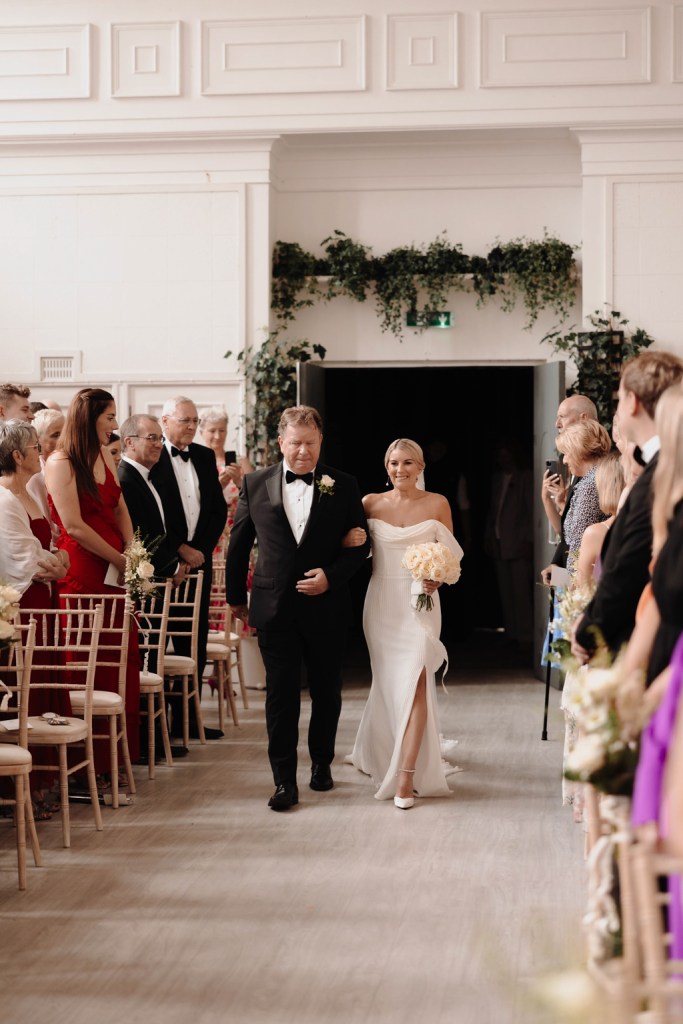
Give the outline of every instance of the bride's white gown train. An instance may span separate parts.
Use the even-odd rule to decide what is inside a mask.
[[[420,796],[448,795],[437,715],[435,673],[446,659],[446,649],[440,640],[441,614],[438,592],[433,593],[434,605],[432,611],[416,611],[411,605],[411,574],[400,565],[406,549],[413,544],[439,541],[462,558],[462,549],[448,529],[436,520],[428,520],[412,526],[398,527],[376,519],[369,519],[369,530],[372,541],[373,570],[365,601],[363,623],[372,665],[372,685],[351,756],[347,759],[361,771],[371,776],[378,786],[377,799],[392,799],[395,793],[403,738],[413,704],[421,669],[426,668],[427,722],[414,777],[414,788]]]

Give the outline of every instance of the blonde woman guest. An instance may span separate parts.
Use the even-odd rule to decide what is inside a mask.
[[[417,612],[411,606],[411,574],[400,565],[408,546],[438,540],[461,559],[463,551],[452,533],[452,514],[445,496],[420,489],[417,482],[425,464],[421,448],[411,439],[396,439],[386,451],[385,465],[392,488],[387,492],[366,495],[363,501],[372,543],[373,571],[365,602],[363,624],[372,664],[372,687],[349,762],[372,777],[377,786],[376,800],[394,799],[396,806],[406,810],[414,804],[414,790],[421,796],[442,796],[450,794],[442,761],[436,698],[435,674],[447,655],[439,638],[441,619],[437,582],[425,581],[423,590],[433,596],[433,609]],[[344,543],[364,543],[365,531],[358,528]]]
[[[622,465],[623,457],[617,452],[611,452],[597,463],[595,474],[595,481],[600,509],[608,518],[590,525],[585,529],[581,542],[577,563],[576,582],[578,586],[586,585],[600,576],[600,552],[607,532],[615,520],[624,487],[624,475]]]
[[[198,427],[201,441],[214,452],[220,482],[227,500],[231,498],[235,489],[239,490],[244,474],[253,471],[254,467],[246,456],[237,457],[236,451],[225,451],[225,445],[227,436],[228,416],[223,408],[215,406],[202,412]]]
[[[53,541],[57,542],[59,531],[51,517],[44,474],[45,463],[55,449],[60,437],[64,424],[64,416],[62,412],[46,408],[35,413],[33,424],[36,431],[41,448],[40,457],[40,470],[32,477],[27,486],[29,493],[39,505],[43,514],[50,523]]]
[[[567,567],[571,575],[575,574],[578,554],[584,531],[591,524],[603,521],[607,516],[601,511],[595,481],[595,471],[598,463],[611,449],[611,440],[607,431],[597,421],[585,420],[566,428],[555,440],[556,449],[563,454],[570,473],[577,478],[569,509],[563,523],[563,534],[568,548]]]

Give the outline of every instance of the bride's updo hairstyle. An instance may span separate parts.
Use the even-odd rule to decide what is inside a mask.
[[[425,467],[425,461],[422,449],[417,443],[409,439],[399,438],[392,442],[389,446],[386,452],[384,462],[385,468],[387,467],[391,455],[394,450],[399,449],[407,453],[419,466],[422,471]]]
[[[114,401],[113,396],[105,390],[97,388],[86,388],[81,390],[74,396],[66,414],[64,428],[56,449],[65,453],[69,459],[76,481],[78,491],[86,493],[98,501],[99,495],[93,472],[94,465],[100,453],[101,448],[96,428],[97,419]]]

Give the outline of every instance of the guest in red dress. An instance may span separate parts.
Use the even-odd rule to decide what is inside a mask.
[[[69,554],[70,564],[67,574],[59,583],[60,594],[121,594],[120,587],[108,585],[104,580],[111,565],[118,571],[121,584],[125,567],[124,549],[133,538],[133,529],[110,452],[105,448],[117,426],[115,404],[111,394],[99,388],[84,388],[76,394],[67,412],[64,428],[57,448],[45,465],[45,477],[53,518],[60,530],[58,547]],[[130,632],[126,692],[126,717],[129,748],[132,761],[139,757],[139,649],[136,629]],[[115,668],[102,668],[97,673],[96,688],[118,691],[118,680]],[[95,744],[96,770],[101,773],[107,771],[109,760],[106,743]],[[102,644],[114,642],[103,632]]]
[[[0,579],[14,587],[21,595],[22,620],[27,619],[22,610],[50,609],[55,606],[54,582],[65,578],[69,562],[67,552],[51,552],[51,527],[39,505],[27,490],[27,484],[41,469],[40,454],[41,448],[35,429],[27,422],[14,419],[0,421]],[[39,715],[48,710],[68,716],[71,712],[67,693],[32,687],[29,697],[29,715]],[[49,670],[35,668],[32,678],[33,682],[51,682]],[[49,788],[54,777],[40,773],[40,790]],[[34,750],[34,763],[50,763],[49,753],[41,762],[43,750]],[[42,623],[38,620],[37,644],[48,640],[41,635]],[[40,792],[34,787],[34,800],[40,800]]]

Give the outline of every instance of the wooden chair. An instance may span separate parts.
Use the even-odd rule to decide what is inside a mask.
[[[141,698],[146,698],[145,702],[141,702],[141,715],[147,716],[148,732],[148,778],[155,779],[155,722],[159,720],[167,766],[173,765],[168,728],[164,687],[165,653],[172,586],[171,580],[166,580],[164,584],[157,585],[157,594],[153,597],[148,597],[141,601],[136,615],[139,631],[139,646],[143,662],[140,674],[140,688]],[[150,671],[149,663],[151,654],[156,657],[156,671]]]
[[[671,903],[671,894],[660,890],[659,879],[678,875],[679,883],[683,888],[683,858],[658,854],[649,843],[639,842],[632,846],[630,853],[634,883],[636,914],[641,948],[642,974],[640,994],[647,999],[650,1014],[648,1019],[659,1024],[675,1024],[681,1020],[681,1005],[683,998],[683,960],[670,958],[671,935],[666,932],[664,911]],[[674,996],[679,998],[677,1010],[672,1008],[671,1001]]]
[[[96,828],[103,829],[94,765],[92,729],[92,696],[97,660],[97,652],[103,617],[102,604],[92,609],[70,610],[31,610],[30,615],[36,619],[36,636],[39,641],[34,645],[32,688],[71,694],[77,691],[83,692],[83,708],[81,717],[65,717],[66,724],[49,725],[44,716],[29,716],[28,747],[57,748],[58,764],[33,764],[34,771],[59,772],[59,777],[63,846],[70,847],[70,825],[68,780],[75,772],[85,769]],[[72,765],[67,765],[67,750],[80,745],[84,748],[82,758]],[[42,682],[42,676],[52,681]]]
[[[227,700],[234,726],[239,726],[237,711],[232,682],[232,670],[236,667],[243,696],[245,691],[241,657],[240,637],[230,629],[231,621],[231,612],[224,600],[222,606],[214,603],[212,594],[212,602],[209,609],[209,636],[207,644],[207,662],[213,662],[218,697],[219,729],[223,731],[225,722],[225,704]],[[212,631],[212,626],[218,627]]]
[[[107,731],[93,732],[93,739],[108,740],[111,783],[111,799],[113,808],[119,808],[119,743],[130,794],[137,792],[129,752],[126,722],[126,679],[130,631],[132,627],[133,605],[126,591],[117,594],[109,595],[67,594],[62,597],[67,609],[77,611],[84,610],[91,611],[99,604],[103,604],[103,616],[102,629],[98,645],[94,687],[92,695],[92,715],[94,720],[104,721]],[[106,689],[97,689],[98,675],[102,669],[116,672],[118,679],[117,692]],[[81,717],[83,711],[85,694],[81,691],[76,691],[70,695],[73,713]]]
[[[18,876],[18,890],[25,890],[27,886],[26,853],[26,823],[28,823],[35,865],[42,866],[42,859],[32,811],[29,776],[32,768],[32,759],[27,743],[29,691],[36,629],[35,619],[25,626],[17,624],[15,628],[15,641],[9,649],[9,664],[2,667],[4,691],[15,695],[16,703],[13,708],[18,714],[16,729],[9,730],[0,721],[0,773],[0,777],[13,779],[15,790],[14,798],[0,798],[0,806],[14,806],[14,822],[16,837]]]
[[[190,656],[185,656],[167,652],[164,661],[164,676],[172,680],[180,678],[181,686],[180,691],[168,690],[167,697],[180,698],[182,703],[182,719],[183,745],[187,747],[189,743],[189,700],[194,700],[199,739],[202,744],[206,743],[200,701],[201,694],[198,667],[198,629],[201,594],[204,574],[202,569],[195,573],[189,574],[178,587],[172,601],[167,630],[167,639],[173,641],[177,638],[190,638]],[[191,689],[189,681],[192,677]]]

